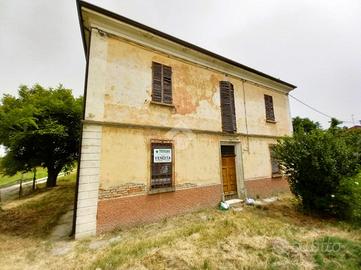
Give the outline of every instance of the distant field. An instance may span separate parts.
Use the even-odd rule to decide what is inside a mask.
[[[3,186],[7,186],[11,184],[15,184],[16,182],[20,181],[22,173],[17,173],[16,175],[12,176],[7,176],[0,174],[0,187]],[[38,168],[37,169],[36,178],[42,178],[47,176],[47,170],[44,168],[40,167]],[[23,174],[23,181],[28,181],[33,179],[33,172],[30,172]]]

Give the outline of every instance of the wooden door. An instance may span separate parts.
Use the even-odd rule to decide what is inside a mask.
[[[224,155],[226,156],[222,156],[222,168],[223,186],[223,190],[225,195],[229,195],[236,194],[237,192],[236,174],[235,159],[235,155]]]

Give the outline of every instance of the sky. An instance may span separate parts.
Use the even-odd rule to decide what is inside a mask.
[[[318,0],[289,1],[271,0],[264,1],[250,0],[166,0],[134,0],[130,1],[108,0],[89,0],[89,2],[157,29],[298,86],[299,87],[290,94],[325,114],[346,121],[344,125],[351,126],[360,122],[361,115],[361,0]],[[53,87],[61,83],[66,87],[73,89],[76,96],[83,94],[85,59],[78,20],[75,0],[50,1],[46,0],[0,0],[0,94],[9,93],[15,95],[19,86],[23,84],[32,85],[36,83]],[[290,98],[291,116],[307,117],[320,123],[327,129],[329,118]]]

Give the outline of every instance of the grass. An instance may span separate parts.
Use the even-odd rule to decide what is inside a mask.
[[[199,269],[361,269],[361,229],[350,224],[305,215],[298,210],[295,201],[288,196],[270,205],[261,207],[245,207],[240,211],[220,211],[214,208],[167,219],[151,224],[120,230],[79,241],[61,241],[55,242],[49,239],[49,234],[59,218],[72,203],[74,182],[72,175],[60,182],[57,188],[50,190],[43,189],[36,194],[3,206],[3,212],[0,212],[0,259],[0,268],[9,269],[22,269],[30,267],[38,269]]]
[[[316,262],[320,269],[341,269],[341,268],[350,270],[355,269],[361,269],[361,247],[360,243],[346,239],[344,239],[337,237],[332,237],[326,236],[320,238],[315,241],[315,244],[317,248],[317,251],[314,256]]]
[[[14,184],[20,181],[22,175],[20,172],[12,176],[8,176],[1,174],[0,175],[0,187],[9,185]],[[38,166],[36,175],[37,179],[42,178],[47,176],[47,169],[45,168],[39,167]],[[33,172],[28,172],[23,174],[23,181],[28,181],[33,179]]]
[[[2,235],[11,235],[25,237],[36,237],[45,238],[57,222],[60,216],[64,214],[72,204],[74,197],[74,188],[75,174],[59,178],[57,187],[50,189],[45,188],[45,184],[41,184],[35,193],[28,196],[25,196],[20,199],[8,203],[3,206],[0,211],[0,231]]]

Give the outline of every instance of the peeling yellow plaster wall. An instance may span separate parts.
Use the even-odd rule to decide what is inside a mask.
[[[150,145],[151,139],[164,140],[174,140],[175,185],[189,183],[198,185],[221,184],[219,165],[219,138],[211,136],[177,131],[162,131],[109,127],[103,127],[102,140],[101,163],[100,187],[105,189],[128,183],[148,184],[150,180],[150,162],[151,154]]]
[[[269,146],[272,144],[276,144],[277,141],[275,139],[263,138],[248,138],[250,139],[242,138],[243,154],[243,159],[244,179],[245,181],[250,180],[262,179],[267,178],[271,178],[272,174],[271,162],[270,155]]]
[[[221,131],[222,127],[221,122],[219,81],[224,80],[230,81],[234,84],[237,122],[237,132],[247,133],[245,114],[245,109],[247,113],[248,132],[252,134],[261,134],[278,136],[290,133],[290,126],[288,106],[288,98],[285,94],[273,91],[247,82],[243,84],[241,80],[197,65],[175,59],[113,37],[96,37],[99,33],[93,33],[93,39],[100,44],[92,45],[91,62],[91,71],[101,67],[102,73],[95,76],[92,80],[89,89],[89,94],[94,96],[91,107],[96,106],[101,113],[95,113],[97,117],[89,118],[103,121],[142,124],[143,125],[152,125],[173,126],[184,125],[191,129],[198,129],[216,131]],[[174,108],[151,104],[152,78],[152,60],[172,67],[173,91],[173,98]],[[263,94],[269,94],[273,96],[277,124],[266,123]],[[107,46],[101,53],[97,48],[103,48],[106,41]],[[104,106],[100,110],[99,105],[104,100]],[[246,99],[246,106],[244,106],[244,95]],[[104,71],[104,56],[106,64]],[[98,94],[102,92],[102,98]],[[96,99],[100,102],[95,104]]]
[[[176,184],[191,183],[199,185],[221,183],[220,168],[219,141],[226,139],[219,135],[192,133],[192,129],[215,131],[222,131],[220,104],[219,81],[228,80],[234,85],[237,125],[237,132],[262,135],[281,136],[290,133],[291,126],[289,116],[288,98],[286,94],[274,91],[200,66],[176,59],[112,37],[102,36],[93,30],[90,57],[86,120],[95,120],[103,122],[128,123],[140,125],[147,125],[183,128],[190,131],[192,142],[188,142],[189,132],[175,133],[145,129],[131,129],[113,126],[103,126],[101,162],[101,188],[107,188],[131,182],[147,184],[150,180],[150,139],[174,140],[175,158],[175,174]],[[257,137],[248,138],[241,136],[237,139],[242,140],[244,177],[246,180],[271,177],[271,168],[268,145],[277,140]],[[152,70],[152,60],[172,67],[173,91],[174,108],[151,104]],[[273,96],[276,124],[266,123],[265,116],[264,93]]]
[[[104,117],[105,121],[143,124],[153,125],[176,126],[181,123],[185,124],[189,128],[200,128],[208,130],[221,130],[219,103],[219,92],[218,87],[219,81],[223,78],[218,74],[214,74],[208,70],[184,63],[121,41],[113,38],[108,38],[108,64],[106,82]],[[172,67],[173,89],[173,102],[176,108],[163,107],[158,105],[150,104],[151,99],[152,81],[152,61],[158,62]]]
[[[250,134],[260,134],[278,136],[283,136],[289,134],[291,129],[290,124],[289,118],[288,103],[288,97],[284,94],[283,94],[254,85],[246,82],[244,85],[245,89],[246,104],[247,116],[248,130]],[[273,97],[273,101],[275,117],[276,123],[267,123],[266,120],[265,111],[264,96],[265,94]]]

